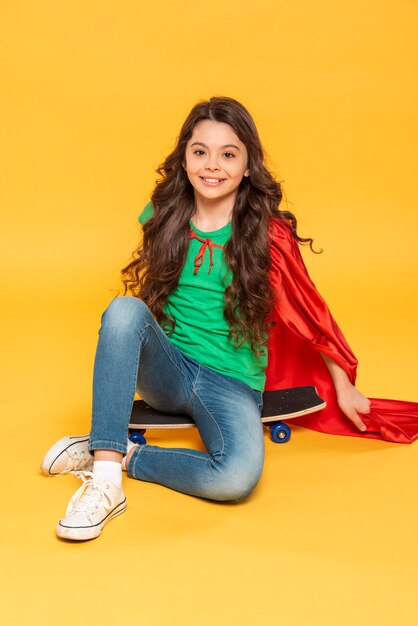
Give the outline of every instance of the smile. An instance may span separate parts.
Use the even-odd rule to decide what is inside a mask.
[[[221,179],[206,177],[200,177],[203,182],[208,185],[215,186],[221,184],[226,179]]]

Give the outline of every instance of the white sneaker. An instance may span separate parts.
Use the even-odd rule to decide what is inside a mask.
[[[127,507],[126,500],[122,487],[118,488],[109,480],[96,479],[91,472],[81,472],[76,475],[82,477],[83,483],[71,499],[67,508],[65,517],[58,522],[56,532],[60,538],[75,540],[87,540],[99,537],[105,525],[115,517],[125,511]]]
[[[64,437],[54,444],[47,452],[42,462],[40,467],[43,473],[52,476],[78,471],[88,471],[92,470],[93,464],[93,457],[89,451],[89,434],[80,436],[70,436]]]

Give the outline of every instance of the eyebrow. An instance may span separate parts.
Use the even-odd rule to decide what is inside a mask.
[[[228,144],[221,146],[221,149],[224,149],[230,147],[240,150],[240,148],[234,144]],[[208,148],[208,146],[202,142],[195,142],[190,146],[192,147],[196,145],[200,145],[206,148]]]

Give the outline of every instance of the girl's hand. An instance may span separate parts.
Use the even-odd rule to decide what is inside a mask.
[[[321,354],[327,366],[333,380],[339,406],[343,412],[354,424],[360,431],[364,432],[367,428],[359,413],[366,414],[370,412],[370,400],[355,388],[351,383],[345,371],[334,361],[326,355]]]
[[[364,432],[367,428],[359,413],[364,414],[368,414],[370,411],[370,400],[362,394],[357,388],[350,384],[348,384],[341,389],[337,390],[337,398],[339,407],[343,412],[354,424],[360,431]]]

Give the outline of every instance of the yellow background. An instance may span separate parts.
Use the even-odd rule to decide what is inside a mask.
[[[416,623],[417,563],[417,447],[333,437],[295,428],[291,442],[283,447],[266,442],[266,466],[261,482],[248,501],[240,505],[221,505],[185,496],[158,486],[125,479],[129,511],[109,525],[97,541],[78,545],[57,541],[53,530],[78,484],[71,476],[51,480],[40,475],[37,467],[46,449],[61,435],[88,432],[91,395],[91,375],[100,314],[120,287],[119,272],[138,240],[137,214],[148,199],[156,177],[154,170],[172,147],[183,120],[197,99],[226,94],[242,101],[254,115],[273,170],[283,182],[290,209],[297,213],[301,235],[313,236],[324,255],[305,254],[309,270],[359,358],[359,387],[370,396],[418,400],[416,363],[418,339],[416,164],[417,128],[417,0],[325,0],[196,2],[86,1],[3,1],[0,8],[1,118],[1,375],[2,510],[0,525],[2,568],[0,619],[6,625],[124,624],[205,626],[214,623],[226,626],[279,623],[289,626],[411,625]],[[201,446],[196,433],[151,434],[150,443]]]

